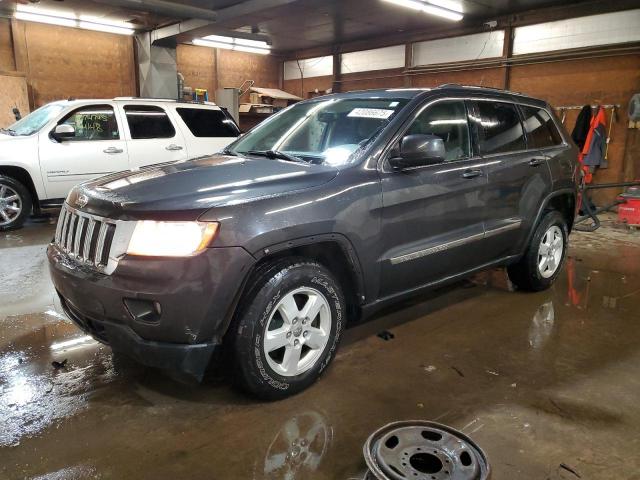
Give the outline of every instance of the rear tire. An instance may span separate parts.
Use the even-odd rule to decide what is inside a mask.
[[[262,399],[273,400],[284,398],[306,389],[318,379],[332,360],[339,343],[345,323],[346,306],[340,286],[331,273],[322,265],[303,259],[289,259],[275,262],[260,270],[241,301],[241,305],[230,331],[235,375],[233,379],[238,386],[249,393]]]
[[[0,231],[6,231],[20,228],[24,223],[31,212],[32,208],[32,199],[28,189],[21,183],[11,177],[0,175]]]
[[[568,238],[568,230],[567,223],[562,214],[557,211],[549,211],[541,219],[532,237],[529,245],[523,257],[515,264],[509,266],[507,270],[510,279],[518,289],[526,291],[539,291],[547,289],[551,286],[559,274],[566,257]]]

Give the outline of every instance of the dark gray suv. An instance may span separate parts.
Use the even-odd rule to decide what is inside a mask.
[[[52,277],[66,313],[82,329],[118,351],[150,366],[179,370],[201,378],[219,346],[233,359],[233,379],[245,389],[262,398],[281,398],[312,385],[332,360],[345,325],[401,298],[490,267],[506,266],[513,283],[522,290],[540,290],[551,286],[562,265],[577,203],[577,150],[545,102],[514,93],[492,89],[447,85],[432,89],[389,89],[336,94],[301,102],[273,116],[216,155],[111,175],[76,187],[65,202],[48,255]]]

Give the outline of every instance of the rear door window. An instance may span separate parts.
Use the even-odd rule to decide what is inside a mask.
[[[523,114],[523,120],[528,139],[529,147],[536,148],[542,148],[554,146],[562,143],[562,139],[549,113],[543,109],[529,106],[520,106]]]
[[[234,121],[229,118],[220,110],[197,108],[184,108],[180,107],[175,109],[192,134],[196,137],[236,137],[240,135],[240,132]]]
[[[66,137],[64,141],[88,141],[115,140],[119,139],[119,135],[118,126],[113,107],[109,105],[93,105],[80,108],[75,110],[65,117],[60,124],[65,124],[73,126],[75,130],[75,134],[72,138]]]
[[[476,103],[478,113],[480,118],[476,120],[478,124],[480,154],[493,154],[504,153],[526,149],[524,132],[518,111],[514,105],[510,103],[487,101],[477,101]]]
[[[159,107],[151,105],[125,105],[124,109],[129,127],[131,138],[135,139],[174,138],[176,131],[165,110]]]

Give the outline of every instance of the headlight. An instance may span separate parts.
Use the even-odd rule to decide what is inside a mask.
[[[195,255],[210,245],[218,229],[218,223],[212,222],[172,222],[138,221],[136,225],[127,250],[127,255],[150,256],[181,257]]]

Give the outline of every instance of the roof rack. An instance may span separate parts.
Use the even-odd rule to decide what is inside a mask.
[[[437,86],[437,88],[449,88],[453,87],[462,88],[469,88],[487,90],[500,92],[510,94],[516,95],[525,96],[523,93],[494,87],[475,85],[465,85],[454,83],[448,83]]]
[[[150,101],[169,102],[190,104],[209,105],[213,106],[217,106],[216,102],[204,101],[184,100],[172,98],[141,97],[137,97],[131,96],[127,97],[123,96],[124,97],[114,97],[113,100],[116,101]]]

